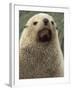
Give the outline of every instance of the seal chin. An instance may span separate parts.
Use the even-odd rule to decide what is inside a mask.
[[[52,36],[52,34],[51,29],[46,28],[42,28],[44,29],[39,30],[38,34],[38,38],[39,42],[44,42],[42,43],[46,42],[49,42],[51,40]]]

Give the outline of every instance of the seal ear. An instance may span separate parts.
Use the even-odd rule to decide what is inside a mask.
[[[56,25],[56,30],[58,30],[58,27]]]
[[[56,23],[55,24],[57,35],[59,35],[58,27]]]
[[[58,27],[56,23],[55,24],[56,30],[58,30]]]
[[[29,26],[25,25],[24,28],[27,28]]]
[[[57,33],[59,33],[57,24],[55,24],[56,29]]]
[[[57,25],[56,27],[56,31],[58,36],[59,36],[59,31]]]

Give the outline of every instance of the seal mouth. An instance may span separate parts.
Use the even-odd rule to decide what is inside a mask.
[[[52,36],[52,34],[51,29],[45,28],[41,29],[43,30],[39,30],[38,34],[38,38],[39,42],[49,42],[51,40]]]

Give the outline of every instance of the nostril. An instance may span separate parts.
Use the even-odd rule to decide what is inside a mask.
[[[43,21],[45,25],[47,25],[49,21],[47,18],[44,18]]]

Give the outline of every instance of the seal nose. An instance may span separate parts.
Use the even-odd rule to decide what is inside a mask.
[[[39,41],[44,43],[45,42],[49,42],[51,40],[52,36],[51,30],[45,29],[41,30],[38,32],[38,39]]]
[[[44,18],[43,21],[45,25],[47,25],[49,21],[47,18]]]

